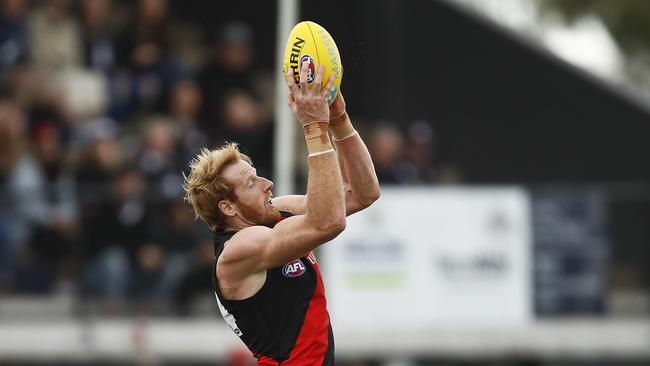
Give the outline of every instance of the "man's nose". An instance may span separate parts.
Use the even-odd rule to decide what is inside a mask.
[[[264,178],[262,178],[265,182],[264,187],[264,191],[270,191],[273,187],[273,182],[268,179]]]

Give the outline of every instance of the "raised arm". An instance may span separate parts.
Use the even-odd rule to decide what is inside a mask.
[[[220,258],[218,268],[225,269],[224,277],[231,279],[240,279],[283,264],[303,256],[320,245],[332,239],[345,229],[345,201],[339,164],[328,135],[329,112],[326,101],[327,92],[332,84],[332,78],[325,89],[321,91],[322,76],[323,70],[319,70],[313,88],[308,89],[306,81],[307,67],[301,67],[300,88],[294,83],[293,70],[289,68],[289,74],[287,80],[289,87],[289,104],[303,126],[304,133],[309,153],[308,163],[309,167],[308,185],[305,201],[305,213],[282,220],[271,229],[263,226],[252,226],[242,230],[233,236]],[[221,269],[218,277],[222,278]]]
[[[380,197],[380,189],[378,181],[370,155],[366,146],[359,134],[354,128],[346,111],[345,102],[340,91],[330,107],[330,127],[338,152],[338,158],[341,169],[346,198],[346,211],[347,215],[366,208]]]
[[[362,139],[353,127],[346,111],[345,102],[340,91],[330,108],[330,116],[335,116],[330,121],[329,127],[337,147],[338,158],[341,171],[345,198],[346,215],[350,215],[368,207],[379,198],[380,194],[379,184],[369,152]],[[283,210],[302,215],[306,210],[306,203],[305,196],[297,195],[288,195],[276,198],[277,205]]]

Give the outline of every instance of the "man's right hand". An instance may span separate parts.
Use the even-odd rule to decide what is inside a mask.
[[[329,79],[325,88],[322,88],[324,66],[320,65],[315,78],[313,87],[309,88],[307,84],[308,67],[308,63],[304,62],[301,66],[299,87],[294,81],[294,72],[292,68],[288,68],[288,72],[286,76],[286,81],[289,89],[288,98],[288,104],[303,126],[311,123],[320,122],[329,122],[329,109],[326,100],[330,90],[334,83],[334,75],[332,74]]]

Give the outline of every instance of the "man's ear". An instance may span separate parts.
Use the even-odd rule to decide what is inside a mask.
[[[231,201],[227,200],[220,200],[218,203],[218,207],[221,212],[226,216],[235,216],[237,212],[235,206]]]

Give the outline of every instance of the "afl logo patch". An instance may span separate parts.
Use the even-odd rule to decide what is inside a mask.
[[[310,55],[303,55],[300,61],[299,65],[301,68],[304,62],[308,62],[308,68],[307,81],[308,83],[312,83],[315,79],[316,70],[315,69],[315,63],[313,59]]]
[[[282,270],[283,276],[291,278],[300,276],[305,273],[306,269],[305,265],[303,263],[300,259],[298,259],[288,263],[283,266]]]

